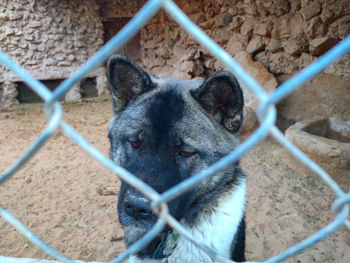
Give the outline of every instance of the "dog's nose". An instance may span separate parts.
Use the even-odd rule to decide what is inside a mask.
[[[129,195],[126,199],[124,203],[124,208],[126,213],[130,216],[137,220],[146,220],[151,218],[153,214],[153,213],[150,206],[150,200],[147,198],[133,195]]]

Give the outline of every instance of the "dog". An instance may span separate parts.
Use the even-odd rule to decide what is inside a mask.
[[[108,79],[112,94],[113,116],[109,123],[110,157],[113,162],[128,170],[159,193],[162,193],[210,166],[235,149],[239,143],[239,129],[243,119],[243,95],[239,83],[230,72],[218,72],[203,82],[194,80],[181,80],[173,78],[156,78],[146,72],[133,62],[120,55],[112,55],[108,62]],[[200,183],[194,188],[168,203],[170,214],[181,223],[183,227],[191,233],[196,240],[203,242],[223,256],[238,262],[245,262],[245,222],[244,218],[246,181],[237,161]],[[167,226],[158,236],[129,259],[130,263],[147,263],[166,262],[173,263],[214,262],[209,255]],[[126,183],[122,181],[118,201],[118,218],[125,231],[125,241],[127,248],[146,234],[157,221],[157,217],[150,207],[151,200]]]

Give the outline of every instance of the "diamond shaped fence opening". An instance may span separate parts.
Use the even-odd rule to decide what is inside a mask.
[[[159,215],[157,223],[145,236],[112,261],[113,263],[121,262],[139,250],[159,233],[165,224],[169,224],[173,228],[207,253],[217,262],[234,262],[218,254],[202,241],[195,240],[169,213],[167,203],[193,187],[219,170],[236,161],[262,140],[269,134],[282,145],[297,159],[317,175],[333,190],[337,197],[332,208],[336,214],[332,222],[310,237],[281,253],[264,262],[279,262],[292,256],[304,249],[320,241],[337,230],[343,225],[350,229],[349,214],[350,193],[343,192],[330,176],[287,140],[275,126],[276,116],[276,104],[308,80],[320,72],[341,56],[350,51],[350,37],[346,38],[312,64],[281,85],[272,94],[267,95],[254,79],[249,76],[228,54],[193,23],[174,2],[167,0],[150,0],[145,5],[131,20],[126,26],[69,78],[64,81],[52,92],[40,82],[27,73],[4,53],[0,51],[0,62],[16,74],[34,91],[45,101],[44,112],[49,122],[33,145],[7,170],[0,175],[0,184],[8,179],[51,138],[54,132],[59,129],[68,137],[91,156],[122,179],[153,200],[153,206]],[[59,101],[69,89],[91,71],[105,61],[107,57],[122,46],[160,9],[164,10],[190,35],[228,68],[242,82],[251,90],[260,101],[260,106],[257,113],[260,123],[259,128],[242,144],[234,151],[213,165],[162,194],[159,194],[132,174],[115,164],[91,145],[62,119],[62,110]],[[65,263],[74,262],[48,245],[40,239],[3,207],[0,206],[0,215],[28,239],[49,255]],[[0,257],[0,262],[13,263],[39,262],[38,260],[20,259],[5,257]],[[42,260],[41,263],[54,261]]]

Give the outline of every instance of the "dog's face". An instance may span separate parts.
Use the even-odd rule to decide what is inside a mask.
[[[203,83],[196,81],[186,81],[175,79],[156,79],[122,56],[113,56],[108,62],[109,81],[112,93],[114,115],[110,123],[109,135],[111,146],[111,159],[117,164],[125,168],[150,186],[159,193],[162,193],[214,163],[237,147],[239,139],[239,128],[242,121],[243,96],[237,80],[229,72],[221,72],[211,77]],[[221,190],[235,183],[234,172],[235,164],[203,182],[193,189],[172,201],[168,204],[170,213],[178,220],[183,220],[193,225],[197,213],[209,204],[214,205]],[[153,226],[157,219],[150,207],[151,201],[137,190],[122,181],[118,203],[118,211],[119,219],[124,227],[127,246],[137,241]],[[147,248],[140,252],[138,256],[147,256],[148,251],[156,248],[158,240],[154,240]]]

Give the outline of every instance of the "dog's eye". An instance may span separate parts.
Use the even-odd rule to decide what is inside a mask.
[[[180,151],[179,154],[181,157],[189,157],[193,155],[193,153],[191,152],[184,151]]]
[[[137,149],[138,148],[140,147],[140,142],[138,141],[130,141],[130,143],[132,147]]]

